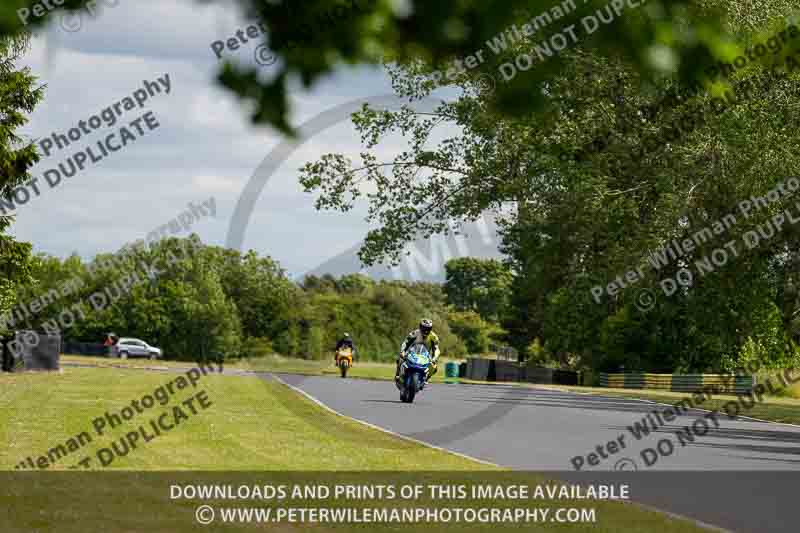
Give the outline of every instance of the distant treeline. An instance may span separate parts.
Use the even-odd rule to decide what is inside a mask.
[[[455,356],[488,351],[492,338],[501,336],[500,328],[463,305],[464,292],[451,294],[461,305],[451,306],[442,285],[396,281],[376,281],[361,275],[307,277],[299,284],[292,282],[274,259],[203,244],[195,235],[187,239],[165,239],[149,249],[126,247],[113,254],[101,254],[88,263],[76,255],[64,259],[43,255],[35,256],[31,272],[34,282],[22,286],[16,295],[16,305],[0,318],[0,329],[59,329],[65,339],[84,342],[102,342],[108,333],[140,338],[163,349],[167,358],[188,360],[222,354],[227,358],[256,357],[273,353],[312,359],[328,358],[343,332],[353,335],[361,359],[388,360],[395,356],[404,337],[424,316],[433,318],[445,354]]]

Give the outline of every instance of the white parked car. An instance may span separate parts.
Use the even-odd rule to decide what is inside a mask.
[[[160,348],[154,347],[139,339],[131,338],[120,338],[112,351],[115,356],[124,359],[131,357],[147,357],[151,359],[159,359],[163,356]]]

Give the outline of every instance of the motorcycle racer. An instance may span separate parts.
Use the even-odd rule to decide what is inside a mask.
[[[399,377],[401,363],[405,358],[406,351],[412,346],[419,344],[425,345],[428,349],[431,356],[431,363],[425,381],[427,382],[437,371],[437,362],[439,355],[439,349],[440,341],[438,336],[433,330],[433,322],[429,319],[422,319],[419,324],[419,328],[409,333],[401,345],[400,353],[396,363],[396,367],[395,382],[399,384],[400,376]]]
[[[336,354],[334,359],[338,365],[338,353],[340,349],[345,348],[351,348],[354,357],[356,350],[353,341],[349,333],[345,332],[340,340],[338,340],[336,346],[335,350]]]

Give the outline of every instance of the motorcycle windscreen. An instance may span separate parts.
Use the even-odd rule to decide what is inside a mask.
[[[410,352],[408,355],[408,359],[410,363],[416,366],[426,366],[430,364],[430,356],[426,347],[422,345],[417,345]]]

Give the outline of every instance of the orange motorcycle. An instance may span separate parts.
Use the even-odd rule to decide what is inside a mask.
[[[353,349],[349,347],[342,347],[337,351],[335,359],[336,365],[340,370],[341,376],[343,378],[345,378],[350,367],[352,367],[353,361]]]

